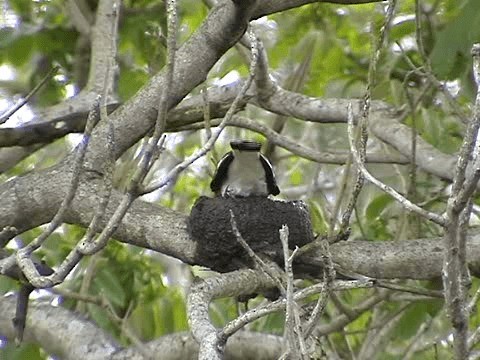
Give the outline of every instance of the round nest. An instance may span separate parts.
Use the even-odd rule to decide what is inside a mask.
[[[300,247],[314,240],[309,213],[304,201],[280,201],[262,197],[230,198],[217,197],[213,198],[205,197],[200,197],[192,208],[188,224],[190,235],[197,244],[197,257],[199,264],[206,266],[218,272],[228,272],[244,267],[253,267],[253,261],[238,240],[231,223],[231,211],[233,212],[236,225],[243,239],[257,255],[270,258],[283,267],[283,252],[279,234],[282,225],[287,225],[289,229],[289,249]]]

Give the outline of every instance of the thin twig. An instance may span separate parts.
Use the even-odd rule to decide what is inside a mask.
[[[173,81],[176,50],[176,43],[177,29],[178,25],[176,0],[169,0],[166,2],[167,6],[168,23],[167,27],[168,31],[167,36],[167,60],[165,82],[159,102],[158,107],[158,112],[152,137],[145,144],[141,152],[142,156],[135,173],[130,181],[128,191],[133,193],[136,196],[141,194],[143,190],[141,185],[149,171],[153,166],[155,159],[162,146],[158,144],[160,140],[163,144],[164,139],[162,139],[166,126],[168,107],[169,90]]]
[[[367,129],[370,112],[371,96],[376,81],[377,64],[379,60],[381,51],[384,45],[394,15],[396,4],[396,0],[389,0],[387,11],[384,23],[380,30],[378,40],[375,44],[371,57],[369,65],[368,78],[367,86],[363,100],[362,115],[359,125],[358,135],[359,147],[359,153],[363,163],[365,162],[368,137]],[[350,195],[349,202],[342,216],[340,228],[340,232],[345,232],[347,229],[350,222],[350,218],[364,183],[362,172],[358,166],[355,168],[355,177],[352,183],[354,184]]]
[[[18,230],[15,227],[11,226],[5,226],[0,232],[0,249],[5,247],[11,239],[12,239],[18,234]]]
[[[340,180],[335,202],[330,218],[328,232],[328,236],[332,237],[335,230],[336,224],[338,220],[338,215],[340,211],[341,205],[346,194],[352,168],[352,156],[350,152],[344,165],[342,176]],[[349,205],[353,202],[349,200],[349,202],[346,209],[345,209],[341,218],[340,226],[338,232],[340,233],[345,232],[349,225],[350,218],[351,212],[347,215],[349,211]],[[356,184],[356,180],[353,182]]]
[[[107,310],[106,313],[109,319],[116,323],[120,328],[123,335],[129,339],[145,360],[154,360],[153,354],[149,353],[145,347],[145,345],[134,332],[127,323],[126,319],[128,319],[133,303],[130,303],[125,315],[123,318],[117,315],[113,306],[106,298],[104,300],[108,306],[106,306]]]
[[[177,9],[175,0],[169,0],[167,3],[168,25],[167,43],[168,47],[167,51],[166,82],[164,89],[160,97],[158,112],[153,135],[145,144],[142,150],[142,156],[135,172],[129,182],[127,192],[121,200],[114,213],[101,233],[94,242],[86,241],[82,242],[80,251],[85,254],[91,254],[105,247],[109,239],[113,234],[133,202],[141,193],[141,185],[149,171],[152,167],[163,145],[165,138],[163,135],[165,128],[168,100],[168,91],[173,80],[174,66],[176,49],[177,23]]]
[[[454,329],[453,344],[456,359],[464,359],[468,357],[469,350],[468,345],[468,322],[469,314],[467,310],[467,299],[470,280],[466,256],[466,235],[472,211],[473,184],[477,184],[480,171],[478,133],[480,125],[480,44],[474,44],[472,48],[473,70],[477,88],[477,92],[473,118],[468,125],[467,132],[464,139],[457,162],[451,194],[447,202],[446,217],[447,225],[444,237],[444,245],[445,251],[444,264],[442,272],[445,290],[445,299],[449,315]],[[468,175],[467,166],[473,162],[473,172]]]
[[[255,253],[244,239],[239,230],[237,225],[233,211],[230,208],[230,221],[232,229],[236,237],[236,239],[239,243],[245,250],[254,263],[256,268],[264,273],[272,279],[280,291],[285,297],[286,291],[278,272],[276,272],[256,254]]]
[[[419,326],[415,335],[411,339],[411,340],[407,346],[406,345],[405,353],[402,358],[402,360],[408,360],[412,358],[415,352],[415,347],[417,343],[419,343],[422,336],[425,332],[429,330],[433,322],[433,318],[429,318]]]
[[[328,241],[322,241],[320,245],[323,247],[323,251],[325,260],[324,277],[324,286],[323,290],[320,294],[316,304],[304,328],[304,337],[311,337],[313,330],[317,325],[325,310],[330,294],[332,290],[332,285],[336,275],[335,268],[332,259],[331,255]]]
[[[411,286],[406,285],[398,284],[391,282],[380,280],[376,280],[375,283],[378,287],[397,291],[415,294],[426,296],[434,298],[439,298],[443,299],[444,297],[443,291],[437,290],[432,290]]]
[[[100,224],[103,220],[109,201],[112,189],[113,189],[113,177],[115,165],[114,144],[115,144],[113,123],[109,122],[109,131],[107,141],[107,150],[110,156],[104,164],[104,169],[103,188],[101,191],[102,196],[97,209],[93,218],[91,221],[83,238],[77,245],[79,251],[84,255],[91,255],[99,251],[102,247],[101,242],[95,242],[94,237],[98,231]]]
[[[88,264],[84,270],[82,279],[79,291],[79,294],[85,296],[91,296],[88,295],[90,287],[95,275],[97,270],[97,266],[100,262],[102,252],[98,252],[92,256],[88,260]],[[75,310],[81,313],[85,313],[85,302],[79,301],[76,306]]]
[[[470,301],[467,307],[467,311],[469,314],[473,314],[471,313],[476,310],[478,300],[480,299],[480,286],[476,291],[475,293],[470,300]]]
[[[104,163],[104,167],[103,188],[99,194],[103,194],[93,217],[84,236],[70,252],[54,273],[48,277],[52,285],[58,284],[62,282],[70,272],[80,261],[84,255],[90,255],[100,251],[103,247],[101,241],[94,242],[94,237],[98,230],[99,226],[105,215],[105,212],[108,205],[113,185],[113,174],[115,161],[114,156],[114,148],[113,125],[109,122],[110,128],[107,141],[107,151],[110,153],[109,160]]]
[[[6,111],[6,113],[0,116],[0,124],[5,123],[9,118],[29,101],[40,89],[45,83],[55,75],[60,68],[59,66],[54,66],[44,77],[18,104],[14,105],[11,109]]]
[[[289,233],[288,225],[283,225],[279,232],[279,236],[282,244],[287,285],[286,292],[286,309],[284,330],[284,334],[288,347],[286,353],[287,359],[289,354],[301,354],[302,358],[306,359],[308,355],[301,326],[298,310],[298,306],[293,297],[294,291],[293,259],[298,248],[298,246],[290,256],[288,243]]]
[[[264,135],[270,142],[291,152],[294,154],[309,160],[324,164],[345,164],[350,156],[350,152],[335,152],[317,151],[302,145],[297,141],[278,133],[269,127],[252,119],[243,116],[235,115],[229,120],[227,125],[245,128]],[[378,163],[389,164],[393,163],[402,164],[409,164],[410,162],[408,158],[402,155],[379,153],[381,152],[367,153],[366,160],[367,163]],[[183,127],[177,128],[174,130],[198,130],[204,127],[203,123],[197,123]],[[212,119],[211,126],[218,126],[222,122],[218,119]]]
[[[211,150],[221,133],[235,113],[237,107],[251,84],[253,79],[258,58],[257,45],[257,41],[252,41],[252,61],[250,65],[250,74],[235,98],[225,116],[219,125],[216,130],[205,144],[193,154],[172,169],[163,179],[144,188],[141,193],[143,195],[159,189],[165,186],[178,177],[179,174],[194,162]],[[255,38],[253,34],[251,38]]]
[[[46,279],[39,274],[33,262],[30,257],[31,253],[40,247],[43,243],[63,221],[64,216],[70,205],[75,195],[79,183],[81,170],[92,131],[99,118],[99,109],[100,97],[97,98],[89,114],[82,139],[76,150],[76,154],[73,166],[71,182],[66,195],[54,217],[42,234],[35,239],[29,244],[23,248],[18,250],[16,256],[17,262],[28,280],[34,287],[41,288],[50,285],[50,281],[45,281]]]
[[[100,296],[91,295],[82,293],[77,293],[61,287],[55,287],[52,291],[56,294],[60,295],[60,296],[65,298],[74,300],[78,302],[84,302],[94,304],[98,306],[107,309],[107,304],[104,297]]]
[[[473,67],[474,78],[478,89],[476,97],[476,102],[474,107],[473,118],[470,122],[465,135],[463,143],[458,156],[458,159],[455,171],[455,176],[452,188],[452,199],[456,199],[455,211],[461,211],[463,206],[465,206],[466,200],[474,189],[472,189],[472,183],[476,184],[475,179],[478,183],[478,178],[480,174],[479,164],[475,164],[478,166],[474,170],[474,175],[466,182],[466,174],[470,156],[473,153],[475,145],[477,141],[477,136],[480,125],[480,57],[480,44],[476,44],[472,47]],[[468,187],[468,191],[464,190],[461,198],[458,197],[464,187]]]
[[[282,298],[275,301],[259,307],[250,310],[233,320],[224,326],[219,335],[219,338],[226,339],[242,328],[247,324],[264,316],[284,309],[286,305],[286,298]],[[332,291],[336,291],[361,288],[370,288],[374,286],[374,282],[370,281],[343,281],[337,280],[332,285]],[[300,301],[312,295],[317,294],[323,291],[324,285],[323,283],[319,283],[300,290],[295,293],[293,297],[294,301]]]
[[[445,225],[445,219],[441,216],[435,213],[426,210],[413,203],[395,190],[377,179],[369,173],[361,159],[361,156],[355,145],[353,130],[354,127],[353,122],[354,122],[351,104],[348,105],[348,134],[350,149],[353,155],[356,164],[361,169],[362,173],[366,179],[394,198],[396,200],[409,211],[413,211],[425,218],[432,221],[437,224],[443,226]]]
[[[207,140],[211,138],[212,134],[210,122],[211,122],[210,105],[209,103],[208,92],[207,84],[205,82],[204,85],[201,90],[201,92],[203,103],[203,110],[204,126]]]
[[[109,35],[111,36],[111,40],[109,45],[107,62],[102,94],[102,101],[101,105],[100,114],[102,122],[107,123],[108,119],[107,107],[112,90],[114,81],[117,51],[117,44],[118,24],[120,16],[120,6],[121,1],[115,0],[112,5],[113,17],[109,31]]]
[[[422,77],[426,77],[435,87],[441,91],[447,100],[448,103],[452,108],[461,121],[466,124],[469,123],[469,118],[463,111],[460,107],[458,103],[451,94],[446,87],[445,84],[438,80],[433,71],[431,65],[430,58],[425,50],[422,33],[422,17],[420,0],[415,0],[415,17],[416,35],[416,39],[418,50],[422,60],[424,72],[418,72]]]

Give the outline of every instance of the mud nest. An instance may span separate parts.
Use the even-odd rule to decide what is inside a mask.
[[[278,230],[285,224],[289,226],[289,248],[293,249],[312,242],[314,238],[311,225],[310,217],[307,207],[303,201],[279,201],[261,197],[250,197],[244,198],[200,197],[192,208],[189,220],[189,229],[191,237],[197,243],[197,258],[199,263],[219,272],[226,272],[245,267],[253,267],[253,262],[239,242],[232,228],[230,210],[233,211],[235,221],[242,237],[256,254],[262,257],[268,257],[283,267],[283,252]]]

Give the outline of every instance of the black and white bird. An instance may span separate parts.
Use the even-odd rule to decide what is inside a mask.
[[[260,152],[261,144],[257,142],[245,140],[230,141],[232,150],[223,156],[218,165],[214,176],[210,185],[211,190],[217,195],[228,197],[268,196],[269,194],[278,195],[280,191],[277,185],[273,169],[271,164],[267,158]]]

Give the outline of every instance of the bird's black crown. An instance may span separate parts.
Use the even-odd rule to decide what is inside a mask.
[[[261,144],[257,142],[253,141],[245,140],[234,140],[230,142],[231,148],[235,150],[246,151],[259,151],[261,147]]]

